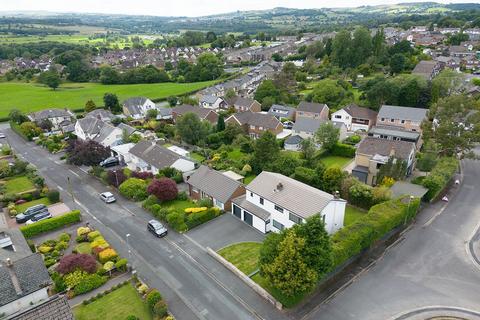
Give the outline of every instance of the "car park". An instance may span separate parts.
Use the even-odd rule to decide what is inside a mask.
[[[102,167],[110,167],[119,165],[119,160],[115,157],[109,157],[98,164]]]
[[[47,210],[48,211],[43,211],[34,215],[30,220],[26,221],[26,225],[27,225],[40,221],[47,219],[52,218],[52,214]]]
[[[28,208],[25,212],[21,213],[16,216],[16,222],[19,223],[24,223],[35,215],[41,212],[48,211],[47,206],[43,204],[39,204]]]
[[[115,197],[114,196],[111,192],[104,192],[100,194],[100,198],[106,203],[112,203],[116,201]]]
[[[163,226],[163,224],[156,220],[153,219],[148,222],[147,229],[156,236],[159,237],[163,237],[167,235],[168,234],[168,230]]]

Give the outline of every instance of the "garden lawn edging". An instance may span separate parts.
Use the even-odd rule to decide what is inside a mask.
[[[79,210],[74,210],[70,212],[60,216],[55,217],[28,225],[20,227],[20,230],[23,234],[25,238],[30,238],[42,233],[54,230],[65,226],[71,224],[81,221],[81,214]]]
[[[207,253],[223,265],[237,276],[246,284],[262,297],[274,305],[277,309],[282,310],[283,306],[280,302],[275,299],[272,295],[242,272],[231,263],[224,258],[219,254],[209,247],[207,247]]]

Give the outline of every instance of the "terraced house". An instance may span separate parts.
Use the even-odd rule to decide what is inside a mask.
[[[251,183],[247,185],[245,194],[232,200],[232,214],[239,219],[263,233],[274,232],[278,232],[286,228],[289,228],[296,224],[303,223],[306,219],[315,215],[319,214],[324,221],[327,232],[331,234],[343,227],[345,209],[346,205],[346,201],[338,197],[307,185],[303,183],[283,175],[271,172],[263,171]]]

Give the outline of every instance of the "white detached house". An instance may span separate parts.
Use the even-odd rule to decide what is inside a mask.
[[[148,110],[157,110],[155,103],[149,99],[144,97],[134,97],[128,99],[123,102],[123,112],[125,116],[131,117],[135,120],[142,120],[146,117]]]
[[[315,215],[320,215],[325,224],[325,228],[329,234],[333,234],[343,226],[346,201],[335,196],[278,173],[264,171],[246,186],[246,194],[232,200],[232,214],[236,217],[263,233],[272,232],[278,232],[299,223],[303,223],[306,219]]]

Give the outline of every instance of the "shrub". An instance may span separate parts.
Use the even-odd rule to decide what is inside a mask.
[[[355,149],[353,146],[345,144],[338,143],[334,145],[330,152],[332,154],[330,155],[345,157],[351,158],[355,157]]]
[[[161,220],[165,221],[167,218],[168,212],[169,214],[169,209],[160,207],[160,208],[155,215],[155,216]]]
[[[104,276],[101,276],[97,274],[90,274],[92,275],[88,275],[79,281],[79,282],[75,287],[74,289],[75,295],[78,295],[86,293],[91,291],[101,286],[105,283],[107,282],[108,278]],[[103,296],[103,294],[100,295]]]
[[[113,249],[111,248],[107,248],[99,253],[99,261],[102,263],[104,263],[108,261],[114,261],[118,256],[117,252]]]
[[[166,218],[168,224],[174,229],[179,232],[188,230],[187,224],[186,226],[185,221],[185,214],[182,212],[173,211],[169,212]]]
[[[116,269],[123,272],[127,270],[127,266],[128,260],[124,258],[123,259],[119,259],[115,264]]]
[[[53,272],[51,275],[51,277],[54,283],[54,290],[58,293],[65,291],[67,288],[67,287],[63,278],[58,272]]]
[[[58,237],[58,241],[67,242],[67,244],[70,240],[71,236],[67,233],[61,233]]]
[[[70,254],[66,255],[60,260],[59,265],[56,270],[62,274],[66,274],[74,271],[78,269],[82,270],[89,273],[95,273],[97,267],[96,260],[91,255],[85,254]]]
[[[107,183],[117,188],[121,184],[125,181],[127,180],[127,178],[123,171],[124,170],[109,170],[108,172],[107,170],[106,181]]]
[[[144,200],[147,198],[147,185],[146,181],[136,178],[129,178],[119,186],[119,190],[122,195],[126,197],[135,201],[139,201]]]
[[[137,178],[139,179],[146,180],[153,179],[154,175],[150,172],[144,172],[134,171],[131,173],[131,177],[133,178]]]
[[[60,251],[66,250],[68,247],[68,243],[63,241],[59,241],[55,246],[55,250]]]
[[[82,236],[87,234],[91,231],[90,228],[86,227],[79,227],[77,230],[77,236]]]
[[[104,268],[107,272],[108,271],[112,270],[115,265],[115,263],[111,261],[107,261],[103,266],[103,270]]]
[[[53,250],[53,248],[49,246],[43,245],[41,245],[38,249],[39,252],[43,254],[45,254]]]
[[[80,270],[77,270],[68,274],[67,274],[63,277],[66,285],[67,285],[68,288],[73,288],[81,282],[84,278],[88,276],[88,273]]]
[[[154,305],[153,309],[153,313],[159,317],[162,317],[160,318],[167,316],[168,314],[167,304],[162,300],[160,300]]]
[[[147,305],[149,306],[150,310],[153,310],[156,303],[162,300],[162,297],[159,291],[155,289],[153,289],[147,294],[146,299]]]
[[[96,230],[96,231],[89,232],[87,236],[89,241],[93,241],[96,238],[102,235],[101,234],[100,232]]]
[[[200,207],[204,207],[211,208],[213,205],[213,201],[211,199],[207,198],[202,198],[204,199],[199,200],[197,204]]]
[[[196,207],[192,208],[187,208],[183,211],[186,213],[196,213],[208,210],[208,208],[206,207]]]
[[[179,183],[183,182],[183,177],[182,172],[174,168],[169,167],[163,168],[165,169],[160,170],[157,176],[160,178],[163,177],[169,178],[173,180],[177,183]]]
[[[172,179],[168,178],[162,178],[158,179],[154,179],[150,184],[147,189],[147,193],[154,195],[161,201],[168,201],[176,199],[178,193],[178,189],[176,183]]]
[[[458,168],[458,160],[454,158],[441,158],[437,163],[428,176],[422,181],[422,185],[429,190],[425,196],[426,199],[429,200],[435,199],[445,188],[449,182],[455,174]]]
[[[143,206],[144,208],[148,208],[147,209],[156,204],[159,204],[159,202],[157,198],[153,195],[149,195],[145,201],[144,200]]]
[[[182,192],[179,192],[177,196],[177,200],[179,200],[183,201],[188,200],[188,196],[186,192],[184,191],[180,191]]]
[[[185,222],[189,230],[190,229],[191,229],[210,220],[211,220],[216,217],[220,214],[220,209],[216,208],[210,208],[208,210],[196,213],[189,214],[186,218]]]
[[[74,210],[72,212],[45,220],[37,222],[33,224],[20,227],[20,230],[26,238],[30,238],[39,234],[49,231],[54,230],[69,224],[75,223],[80,221],[81,215],[79,210]]]
[[[99,236],[95,238],[93,242],[90,243],[90,247],[93,249],[94,248],[100,247],[100,248],[104,249],[108,247],[109,247],[109,245],[107,241],[101,236]]]
[[[90,173],[96,177],[100,178],[103,172],[105,172],[105,169],[103,167],[97,166],[93,166],[91,170],[90,169]]]
[[[55,190],[49,190],[46,196],[50,202],[51,203],[56,203],[60,201],[60,195],[59,191]]]

